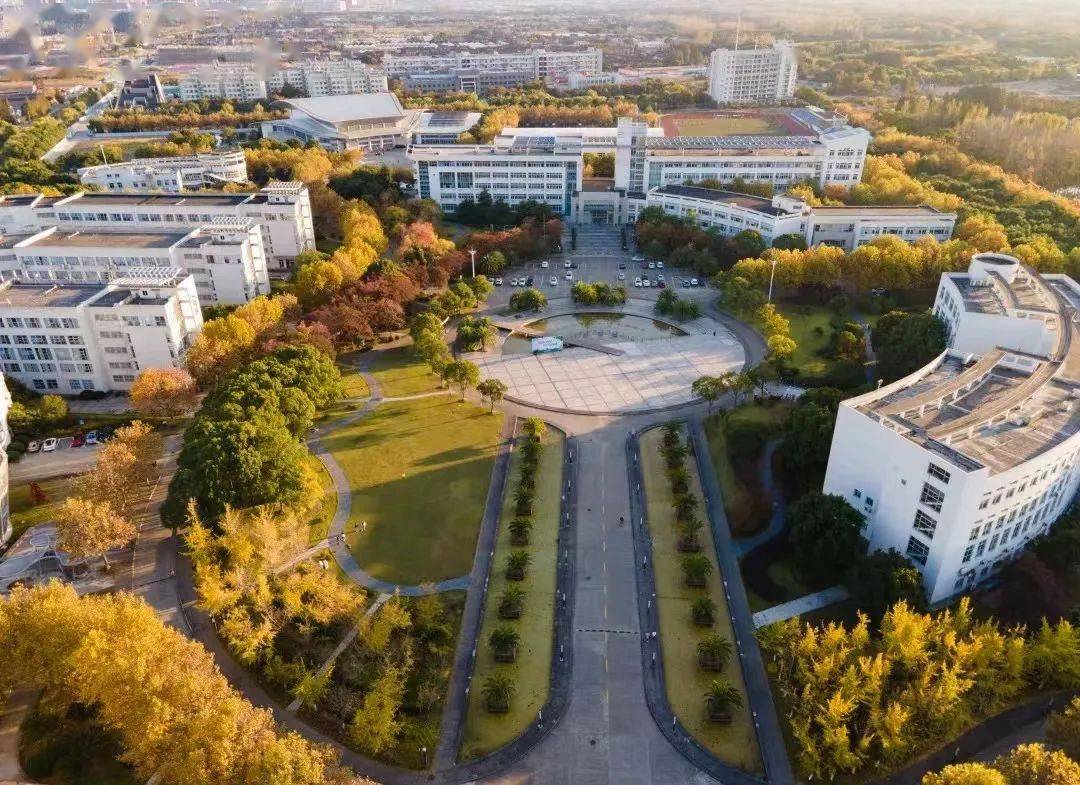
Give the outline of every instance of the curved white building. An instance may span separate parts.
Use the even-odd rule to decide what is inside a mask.
[[[143,158],[120,163],[83,167],[78,170],[80,182],[85,185],[96,185],[103,190],[148,192],[153,191],[172,193],[220,185],[227,182],[243,183],[248,181],[246,157],[242,150],[178,156]]]
[[[933,309],[949,330],[949,348],[916,373],[840,404],[823,491],[844,497],[866,516],[865,534],[872,549],[896,548],[920,568],[929,600],[934,604],[974,586],[1021,552],[1031,539],[1047,530],[1072,503],[1080,477],[1077,467],[1080,437],[1080,285],[1064,275],[1039,275],[1004,254],[977,254],[966,272],[943,274]]]

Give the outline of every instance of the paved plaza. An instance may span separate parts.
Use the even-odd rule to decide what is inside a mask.
[[[741,342],[720,324],[710,323],[714,330],[659,340],[607,344],[624,352],[616,356],[585,348],[568,348],[552,354],[497,354],[477,353],[469,358],[478,365],[483,378],[498,378],[508,385],[507,396],[522,403],[563,410],[596,413],[625,413],[669,407],[689,402],[693,397],[690,388],[693,381],[703,375],[717,375],[744,367],[745,352]]]

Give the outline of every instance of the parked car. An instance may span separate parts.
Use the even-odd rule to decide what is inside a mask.
[[[660,272],[657,276],[657,281],[662,282],[666,280],[664,275]]]
[[[664,269],[664,263],[661,261],[657,261],[656,264],[657,269]]]
[[[657,284],[658,288],[665,289],[667,285],[665,281],[661,280],[659,280]]]
[[[642,286],[645,288],[650,288],[651,286],[649,279],[645,278],[642,282]]]
[[[571,263],[569,260],[565,260],[564,264],[564,268],[566,269],[570,269],[571,267]]]
[[[533,286],[534,280],[532,276],[528,276],[525,281],[525,285],[529,286],[529,287]]]
[[[618,269],[621,270],[625,270],[628,266],[624,263],[619,263],[618,265]]]
[[[57,439],[53,437],[49,437],[44,440],[41,448],[42,452],[51,452],[57,449]]]
[[[85,443],[85,435],[81,432],[77,432],[72,439],[71,447],[75,448],[83,446]]]
[[[115,430],[115,426],[108,425],[98,430],[97,434],[98,442],[101,443],[107,442],[113,438]]]
[[[656,269],[656,263],[654,262],[649,262],[648,264],[648,268],[651,269]]]
[[[642,256],[634,256],[633,258],[632,256],[632,261],[636,263],[640,263],[645,261],[645,258]]]
[[[575,262],[571,262],[570,267],[572,269],[576,269],[578,268],[578,264]]]
[[[41,442],[37,440],[28,442],[26,452],[29,453],[37,453],[41,448]]]
[[[85,441],[86,445],[90,446],[98,444],[98,435],[97,431],[91,431],[86,434]]]
[[[557,277],[553,275],[553,276],[550,277],[549,281],[550,285],[554,287],[558,285],[558,281]]]
[[[694,286],[698,286],[699,282],[697,278],[693,278],[692,280],[691,278],[691,285]],[[704,285],[704,280],[702,280],[701,285]]]
[[[634,282],[634,286],[637,288],[641,288],[642,286],[642,281],[641,277],[636,277]]]
[[[690,279],[684,279],[683,278],[682,283],[683,288],[688,288],[691,286]]]
[[[622,281],[626,279],[626,274],[623,272],[619,272],[618,275],[618,280]]]
[[[570,282],[573,278],[573,274],[571,271],[567,271],[565,275],[565,279]]]
[[[549,261],[544,259],[541,263],[541,268],[545,268],[545,269],[549,267]]]

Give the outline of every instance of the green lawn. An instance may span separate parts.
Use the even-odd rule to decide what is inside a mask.
[[[353,354],[341,358],[338,364],[342,377],[345,398],[353,399],[366,398],[370,396],[370,391],[366,382],[353,363],[359,355]]]
[[[32,504],[29,481],[12,485],[9,491],[10,516],[13,532],[10,542],[14,542],[30,527],[51,521],[62,503],[71,492],[74,477],[58,477],[38,482],[46,497],[46,501],[38,505]]]
[[[349,477],[352,489],[352,508],[347,531],[350,545],[359,563],[378,578],[412,584],[461,576],[470,571],[502,419],[476,406],[440,396],[382,405],[358,421],[327,436],[323,442]]]
[[[333,484],[331,476],[318,458],[313,455],[308,455],[309,462],[319,477],[320,486],[323,491],[323,497],[319,506],[314,512],[309,524],[309,536],[308,541],[311,546],[327,537],[329,525],[337,510],[337,496]]]
[[[766,564],[765,571],[769,578],[783,589],[785,597],[775,601],[767,599],[753,591],[747,583],[746,587],[749,604],[752,612],[757,612],[809,594],[814,590],[801,581],[796,575],[789,555],[786,554]]]
[[[821,375],[830,368],[833,362],[821,356],[817,353],[828,346],[832,330],[830,322],[834,315],[829,309],[819,306],[809,306],[778,303],[777,310],[791,322],[791,336],[798,346],[791,363],[798,368],[803,375]],[[816,332],[820,327],[821,333]]]
[[[370,358],[368,368],[378,382],[384,397],[404,396],[434,391],[440,389],[440,382],[437,376],[431,373],[426,364],[416,358],[410,346],[387,350],[374,350]]]
[[[529,546],[524,548],[532,557],[526,580],[517,584],[527,592],[523,617],[515,622],[501,621],[497,613],[498,599],[509,582],[505,579],[505,563],[508,552],[520,549],[512,545],[506,525],[513,517],[513,492],[516,487],[520,454],[515,452],[504,498],[485,612],[477,645],[477,656],[462,741],[461,758],[466,760],[484,755],[512,741],[534,721],[548,694],[553,631],[563,445],[563,435],[550,428],[544,436],[544,449],[537,478],[537,503]],[[486,677],[495,673],[510,675],[517,687],[510,713],[497,716],[486,711],[480,689]],[[513,624],[521,637],[517,662],[509,664],[495,663],[488,641],[491,631],[501,624]]]
[[[726,763],[753,774],[761,773],[762,765],[737,654],[733,655],[723,673],[743,694],[743,707],[735,712],[730,726],[708,722],[704,695],[715,674],[701,670],[697,663],[697,643],[713,631],[723,635],[734,644],[735,640],[711,534],[707,526],[701,532],[702,552],[713,562],[713,571],[705,588],[686,587],[681,568],[682,553],[678,551],[671,491],[660,449],[662,431],[656,427],[641,438],[641,456],[645,487],[648,525],[652,537],[661,640],[668,700],[672,710],[695,739]],[[692,624],[690,608],[693,601],[704,594],[716,603],[715,625],[708,630]],[[691,477],[691,488],[701,501],[703,497],[693,458],[688,458],[686,465]]]
[[[728,452],[724,427],[720,418],[714,415],[706,420],[705,427],[711,457],[720,487],[731,532],[736,537],[752,534],[767,524],[771,501],[757,482],[749,483],[739,476]],[[760,404],[749,402],[738,407],[729,413],[729,423],[750,422],[764,426],[773,432],[778,431],[790,414],[791,405],[783,402],[767,402]]]

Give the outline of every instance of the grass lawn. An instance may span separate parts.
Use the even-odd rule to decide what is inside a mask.
[[[722,494],[730,529],[734,537],[751,535],[767,525],[771,509],[771,498],[765,493],[754,475],[751,480],[739,474],[728,451],[723,422],[718,416],[706,419],[705,427],[710,453]],[[729,423],[750,422],[761,425],[774,432],[780,429],[790,413],[791,405],[783,402],[766,401],[760,405],[750,401],[729,412]]]
[[[358,421],[327,436],[324,441],[351,481],[352,509],[347,531],[350,545],[359,563],[378,578],[412,584],[466,575],[471,566],[502,419],[470,403],[459,403],[453,396],[437,397],[384,404]]]
[[[13,532],[10,542],[14,543],[29,527],[51,521],[62,503],[71,492],[74,477],[57,477],[41,481],[39,485],[46,496],[46,501],[38,506],[32,503],[30,489],[30,481],[12,485],[9,492],[10,516]]]
[[[528,551],[532,558],[525,582],[516,582],[527,594],[522,619],[510,622],[498,619],[498,599],[509,583],[504,576],[507,553],[520,548],[512,546],[506,525],[513,517],[513,494],[519,474],[519,453],[515,452],[504,498],[485,612],[477,645],[477,656],[462,741],[461,758],[465,760],[484,755],[512,741],[534,721],[548,694],[552,647],[563,446],[563,435],[558,431],[550,428],[544,436],[544,448],[537,477],[537,500],[529,546],[520,549]],[[516,690],[510,712],[502,715],[487,713],[480,690],[486,677],[496,673],[507,674],[515,682]],[[517,660],[513,663],[495,663],[488,640],[491,631],[502,624],[513,625],[521,637]]]
[[[319,507],[314,511],[313,516],[309,523],[309,536],[308,541],[311,546],[327,537],[328,529],[337,509],[337,497],[330,474],[316,456],[309,455],[308,460],[312,467],[316,471],[324,494]]]
[[[401,348],[373,351],[368,368],[378,382],[384,397],[404,396],[434,391],[440,389],[440,382],[437,376],[431,373],[426,364],[419,360],[412,352],[411,346]]]
[[[796,576],[789,557],[785,555],[768,563],[765,570],[769,579],[784,591],[785,597],[777,601],[767,599],[754,591],[745,580],[749,604],[752,612],[757,612],[800,597],[814,591],[807,586]]]
[[[828,346],[832,330],[830,322],[834,315],[832,311],[824,307],[787,304],[780,303],[777,310],[791,322],[791,338],[797,343],[797,349],[792,360],[793,365],[800,369],[802,375],[822,375],[834,364],[817,353]],[[821,335],[816,331],[821,328]]]
[[[641,438],[642,469],[645,481],[648,523],[653,543],[653,561],[655,566],[661,641],[668,701],[673,711],[694,738],[724,762],[753,774],[762,773],[762,764],[737,654],[731,658],[722,674],[743,693],[743,707],[733,712],[733,721],[729,726],[709,722],[704,697],[710,683],[717,675],[700,669],[697,662],[697,644],[711,632],[720,633],[734,644],[735,638],[722,586],[722,580],[710,531],[706,525],[700,536],[704,552],[714,565],[706,589],[686,587],[681,568],[682,554],[678,551],[672,495],[660,449],[662,430],[655,427]],[[690,607],[694,599],[706,594],[717,604],[713,628],[699,628],[692,623]],[[691,491],[703,499],[694,461],[689,456],[686,465],[691,478]]]
[[[766,117],[757,117],[719,116],[713,117],[680,118],[675,120],[679,136],[764,135],[782,133],[782,128]]]
[[[366,382],[353,363],[359,355],[351,354],[341,358],[338,364],[342,377],[345,398],[366,398],[370,396],[370,391]]]

